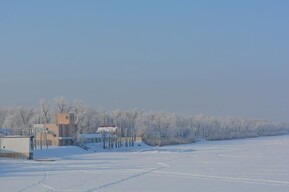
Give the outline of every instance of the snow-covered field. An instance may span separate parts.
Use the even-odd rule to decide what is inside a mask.
[[[42,161],[30,160],[19,160],[0,158],[0,192],[38,192],[49,191],[78,192],[107,191],[111,192],[118,191],[143,191],[147,192],[174,191],[214,191],[231,191],[252,191],[256,192],[289,191],[289,136],[279,136],[237,140],[208,142],[204,141],[194,144],[153,148],[144,146],[136,147],[132,151],[93,152],[94,150],[87,151],[74,147],[61,147],[35,152],[35,158]]]

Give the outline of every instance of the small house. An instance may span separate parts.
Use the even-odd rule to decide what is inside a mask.
[[[32,143],[33,137],[34,136],[16,136],[12,135],[14,136],[1,136],[0,139],[0,157],[18,158],[22,158],[33,159]]]

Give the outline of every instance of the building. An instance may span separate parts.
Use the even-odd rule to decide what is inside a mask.
[[[24,158],[31,159],[33,158],[32,145],[33,140],[33,136],[1,136],[0,139],[0,157],[19,158]]]
[[[102,134],[100,133],[105,133],[116,134],[121,131],[120,130],[117,126],[101,126],[99,127],[98,128],[96,132],[97,133]]]
[[[58,146],[71,145],[73,144],[77,134],[77,126],[75,123],[75,115],[72,113],[57,113],[55,119],[55,124],[35,124],[32,131],[34,133],[35,137],[35,145],[49,145]]]
[[[103,149],[104,148],[118,148],[122,146],[129,147],[130,147],[134,146],[134,142],[142,142],[142,138],[140,137],[133,136],[129,137],[122,137],[121,134],[121,130],[119,127],[115,126],[99,126],[95,134],[79,134],[78,137],[79,144],[97,143],[102,144]]]

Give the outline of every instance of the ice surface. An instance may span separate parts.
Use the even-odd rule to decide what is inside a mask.
[[[159,192],[180,191],[220,191],[225,192],[252,191],[256,192],[289,191],[289,136],[278,136],[270,137],[224,141],[202,142],[186,145],[159,147],[150,147],[143,145],[129,150],[111,151],[98,150],[92,146],[89,151],[74,147],[61,147],[35,152],[35,158],[42,161],[30,160],[0,159],[0,192],[33,192],[56,191],[78,192],[106,191],[112,192],[117,191],[143,191],[148,192],[155,191]]]

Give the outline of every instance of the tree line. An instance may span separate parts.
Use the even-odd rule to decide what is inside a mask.
[[[99,126],[111,125],[115,125],[121,128],[121,136],[126,137],[132,137],[141,136],[146,143],[150,145],[159,145],[193,143],[196,139],[217,140],[233,139],[250,137],[267,136],[280,135],[289,133],[289,122],[276,122],[264,120],[255,120],[240,118],[236,118],[226,117],[222,118],[203,115],[185,116],[163,112],[148,112],[135,109],[131,110],[122,110],[118,109],[110,112],[103,110],[97,110],[90,107],[77,100],[71,102],[63,96],[57,96],[52,102],[48,102],[43,99],[39,100],[39,107],[35,108],[23,107],[24,106],[14,107],[0,107],[0,128],[11,128],[14,134],[28,135],[31,127],[35,124],[54,123],[54,118],[56,113],[64,113],[69,112],[74,113],[77,117],[75,121],[79,134],[86,133],[95,133]]]

